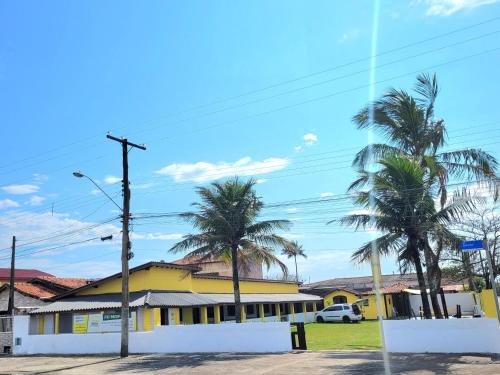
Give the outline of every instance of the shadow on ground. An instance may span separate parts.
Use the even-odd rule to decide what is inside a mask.
[[[461,365],[467,366],[467,373],[472,373],[474,367],[492,364],[500,365],[499,358],[486,355],[473,355],[467,356],[459,354],[389,354],[389,367],[392,374],[419,372],[437,374],[443,374],[460,372]],[[336,374],[384,374],[384,362],[382,352],[349,352],[323,352],[324,358],[329,365],[321,367],[331,371]],[[476,373],[482,373],[479,369]]]

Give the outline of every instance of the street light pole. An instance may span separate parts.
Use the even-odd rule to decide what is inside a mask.
[[[122,279],[122,298],[121,321],[121,345],[120,354],[122,358],[128,356],[128,340],[129,336],[128,332],[129,310],[129,265],[128,263],[130,255],[129,227],[130,213],[130,191],[128,173],[128,147],[138,148],[143,150],[147,150],[144,146],[131,143],[125,138],[120,138],[114,137],[108,134],[107,138],[121,143],[122,147],[123,182],[123,199],[122,232],[122,250],[121,257]]]

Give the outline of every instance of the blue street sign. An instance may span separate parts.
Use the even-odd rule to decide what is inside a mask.
[[[481,240],[473,240],[469,241],[462,241],[460,244],[460,250],[465,251],[483,250],[483,241]]]

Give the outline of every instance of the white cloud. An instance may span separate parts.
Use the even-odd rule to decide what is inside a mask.
[[[13,184],[15,185],[11,185],[3,186],[1,189],[6,192],[10,194],[18,195],[31,194],[36,192],[39,190],[39,186],[34,185],[30,184],[23,184],[17,185]]]
[[[33,195],[35,196],[31,196],[29,200],[25,203],[32,206],[37,206],[42,204],[45,200],[45,198],[37,195]]]
[[[298,146],[294,146],[294,151],[297,152],[301,151],[302,150],[302,146],[300,145],[296,145]]]
[[[267,181],[267,179],[257,179],[256,182],[256,184],[261,184]]]
[[[332,192],[322,192],[321,194],[320,192],[320,197],[326,198],[324,197],[330,197],[334,196],[334,193]]]
[[[189,181],[193,182],[205,182],[229,176],[250,176],[270,173],[284,168],[289,164],[289,160],[284,158],[268,158],[261,161],[254,161],[249,157],[244,157],[232,163],[225,162],[213,163],[206,162],[171,164],[155,172],[158,174],[171,176],[175,182],[181,182]]]
[[[104,178],[104,182],[107,184],[115,184],[122,181],[122,178],[110,175]]]
[[[316,134],[310,133],[308,133],[304,135],[303,138],[305,142],[306,146],[311,146],[315,144],[318,140],[318,136]]]
[[[340,44],[357,39],[358,38],[360,34],[360,30],[358,29],[353,29],[344,33],[341,37],[337,39],[337,42]]]
[[[94,189],[89,192],[93,195],[98,195],[103,193],[98,189]]]
[[[185,235],[182,233],[163,233],[159,232],[149,233],[140,233],[134,232],[132,233],[131,234],[131,238],[135,240],[180,240]]]
[[[290,213],[294,213],[298,211],[298,208],[294,207],[293,207],[286,209],[286,212]]]
[[[43,174],[36,173],[32,175],[35,182],[40,183],[40,184],[46,182],[48,180],[48,176]]]
[[[19,207],[19,203],[16,202],[10,199],[3,199],[5,200],[0,200],[0,209],[12,208]]]
[[[11,212],[7,215],[0,215],[0,247],[5,247],[10,246],[10,242],[9,238],[14,232],[20,239],[29,240],[35,240],[62,234],[71,231],[72,233],[71,237],[65,237],[63,236],[55,237],[48,241],[37,243],[36,247],[42,249],[55,247],[62,244],[77,242],[91,238],[114,234],[113,241],[100,242],[100,240],[87,242],[73,246],[40,253],[39,256],[45,256],[57,253],[67,252],[78,247],[89,246],[95,246],[100,244],[104,244],[108,245],[115,241],[119,241],[121,237],[119,227],[110,223],[97,226],[92,222],[86,222],[70,218],[67,214],[55,213],[53,215],[49,212],[43,213],[38,213],[23,211]]]
[[[469,9],[473,9],[481,6],[490,5],[499,2],[500,0],[426,0],[425,3],[427,6],[426,15],[431,16],[448,16],[460,11]]]

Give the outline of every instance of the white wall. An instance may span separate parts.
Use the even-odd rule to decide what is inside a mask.
[[[497,319],[481,318],[466,318],[464,319],[422,320],[387,320],[383,321],[384,334],[386,343],[386,349],[390,352],[419,353],[500,353],[500,328]]]
[[[291,350],[290,323],[259,323],[238,324],[232,323],[224,324],[160,326],[149,332],[130,332],[129,341],[129,349],[130,353],[213,352],[285,352]],[[88,354],[115,353],[119,351],[120,343],[120,333],[70,334],[48,335],[28,335],[29,316],[15,316],[13,338],[21,338],[21,345],[14,345],[13,353],[17,355],[30,354]]]
[[[456,305],[461,305],[462,314],[468,315],[472,315],[473,311],[474,302],[474,298],[472,293],[445,293],[446,305],[450,316],[456,314]],[[419,308],[422,304],[421,295],[409,295],[410,303],[411,307],[418,317],[419,312]],[[438,296],[438,300],[442,310],[441,296]],[[432,307],[431,301],[429,296],[429,303]]]

